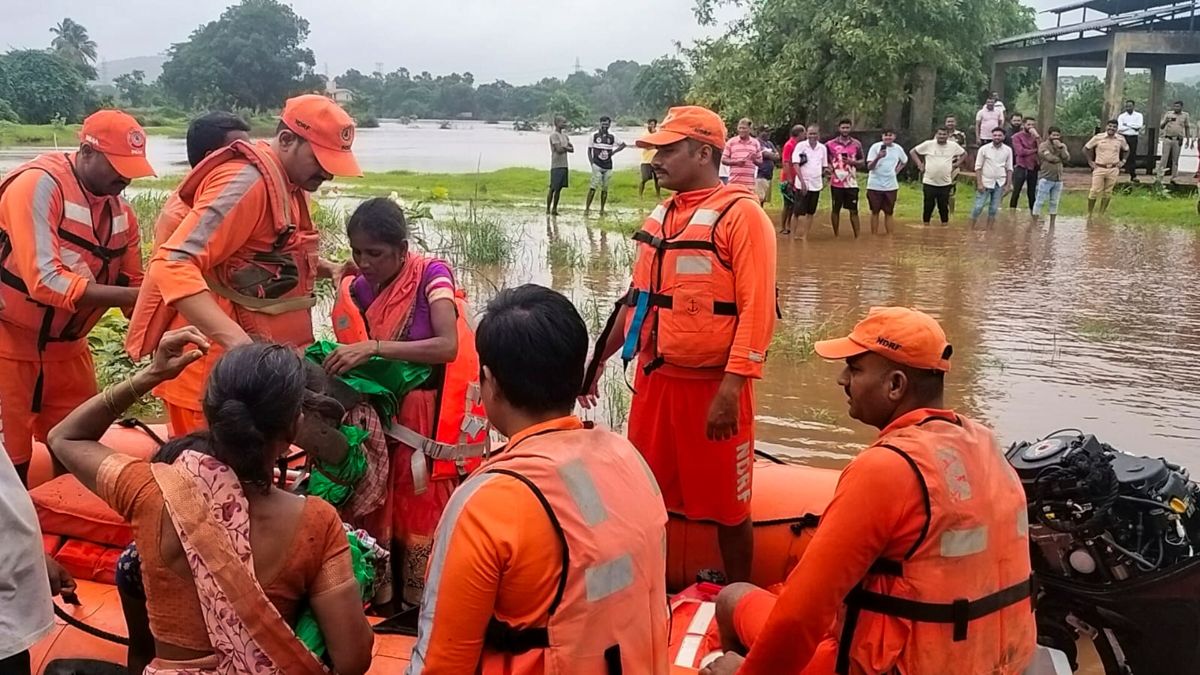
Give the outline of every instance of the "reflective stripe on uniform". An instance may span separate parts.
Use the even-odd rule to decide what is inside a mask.
[[[608,513],[596,487],[583,461],[578,459],[558,467],[558,473],[585,521],[590,527],[594,527],[604,522],[608,517]]]
[[[50,216],[50,207],[53,196],[57,191],[57,183],[48,173],[40,178],[34,190],[32,209],[33,221],[32,225],[35,237],[35,247],[39,284],[60,295],[65,295],[70,288],[70,279],[63,274],[59,266],[57,253],[58,246],[53,233],[54,226]],[[86,222],[90,222],[90,209]]]
[[[635,457],[645,473],[649,482],[652,486],[656,495],[661,495],[661,490],[655,476],[639,450],[632,455]]]
[[[715,614],[715,602],[701,602],[687,628],[686,633],[674,662],[675,666],[690,668],[694,668],[697,654]]]
[[[433,548],[430,555],[425,589],[419,617],[418,630],[418,639],[412,650],[409,665],[406,671],[406,675],[417,675],[423,671],[433,625],[440,583],[450,542],[453,536],[457,521],[470,497],[488,482],[501,476],[500,474],[484,473],[467,480],[453,493],[440,520]]]
[[[168,259],[177,262],[200,254],[214,235],[215,231],[255,183],[262,177],[254,164],[247,164],[224,188],[218,196],[202,212],[196,224],[183,243],[179,250],[169,251]]]
[[[113,217],[111,223],[111,234],[114,235],[125,232],[128,228],[128,218],[126,214],[122,213]]]
[[[666,208],[660,204],[655,207],[649,215],[648,218],[662,224],[666,214]]]
[[[1017,528],[1018,536],[1027,538],[1029,526],[1028,513],[1026,510],[1022,510],[1017,513]]]
[[[94,227],[90,208],[86,205],[64,200],[64,218],[86,224],[90,227]]]
[[[82,254],[75,249],[68,247],[63,247],[60,251],[60,258],[63,266],[75,273],[90,280],[94,280],[94,276],[91,269],[83,259]]]
[[[678,255],[676,258],[676,274],[708,275],[712,273],[712,262],[711,258],[701,255]]]
[[[940,556],[949,558],[970,556],[988,550],[988,528],[985,524],[974,528],[958,530],[948,530],[942,533],[940,540]]]
[[[718,221],[720,214],[718,211],[710,209],[697,209],[689,222],[689,225],[704,226],[711,227]]]
[[[634,568],[632,556],[627,553],[610,561],[590,567],[585,570],[585,581],[587,600],[591,602],[597,602],[627,588],[634,582]]]

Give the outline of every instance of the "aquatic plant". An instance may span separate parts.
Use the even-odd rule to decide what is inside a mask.
[[[775,331],[769,351],[769,356],[795,361],[804,361],[813,355],[814,343],[841,334],[842,320],[834,317],[826,317],[817,323],[805,326],[782,322],[777,323]]]
[[[517,249],[518,239],[498,218],[482,213],[472,204],[464,215],[454,212],[446,219],[436,221],[439,230],[445,233],[446,237],[441,247],[447,252],[456,266],[467,266],[474,265],[495,266],[510,262],[514,257]]]
[[[135,374],[148,362],[149,358],[135,364],[124,348],[128,326],[128,322],[118,309],[110,309],[102,316],[100,321],[87,337],[88,346],[93,356],[97,385],[101,390],[112,385],[119,384]],[[162,418],[164,411],[161,400],[154,397],[148,397],[133,405],[125,415],[145,420],[156,420]]]
[[[551,237],[547,245],[547,261],[551,267],[557,269],[576,270],[584,267],[586,263],[585,256],[575,244],[568,239],[560,237]]]
[[[1075,327],[1078,334],[1085,339],[1100,342],[1110,341],[1119,336],[1119,327],[1116,323],[1106,319],[1089,317],[1078,320]]]

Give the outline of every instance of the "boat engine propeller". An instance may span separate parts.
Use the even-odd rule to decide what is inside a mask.
[[[1108,675],[1137,675],[1167,672],[1200,672],[1200,515],[1200,487],[1189,478],[1187,470],[1165,460],[1132,455],[1116,449],[1092,436],[1073,429],[1058,431],[1038,441],[1013,444],[1006,455],[1024,486],[1029,506],[1029,532],[1032,567],[1041,589],[1038,600],[1039,642],[1066,652],[1075,668],[1076,640],[1081,634],[1092,638]]]

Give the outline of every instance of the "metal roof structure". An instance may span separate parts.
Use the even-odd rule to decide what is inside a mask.
[[[1087,0],[1055,8],[1047,11],[1058,15],[1061,23],[1063,13],[1082,9],[1086,18],[1087,9],[1116,8],[1137,7],[1132,11],[1127,11],[1088,21],[1058,26],[1004,38],[991,43],[991,47],[1010,47],[1030,43],[1040,43],[1074,35],[1081,37],[1088,33],[1105,33],[1121,30],[1135,29],[1156,30],[1193,30],[1196,13],[1200,3],[1195,0],[1176,2],[1157,0]]]
[[[1091,9],[1107,15],[1122,14],[1144,10],[1166,5],[1174,4],[1176,0],[1079,0],[1043,11],[1042,13],[1059,14],[1077,10]]]

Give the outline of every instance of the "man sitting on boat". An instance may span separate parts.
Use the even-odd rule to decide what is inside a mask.
[[[816,343],[815,350],[822,358],[847,361],[837,383],[846,390],[851,416],[882,431],[877,441],[848,464],[814,538],[778,596],[748,584],[731,584],[718,597],[717,614],[725,655],[703,670],[704,675],[803,673],[988,673],[1003,675],[1022,673],[1035,653],[1035,624],[1029,600],[1031,583],[1026,499],[1020,481],[997,447],[991,430],[944,407],[943,382],[952,350],[939,323],[923,312],[897,307],[873,309],[848,337]]]

